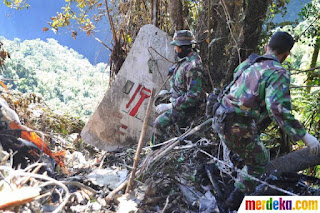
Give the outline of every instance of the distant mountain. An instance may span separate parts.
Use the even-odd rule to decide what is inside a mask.
[[[274,18],[273,21],[274,23],[278,23],[286,21],[294,21],[300,17],[298,15],[301,9],[302,8],[308,3],[312,1],[310,0],[290,0],[290,1],[287,6],[287,12],[283,17],[281,14],[277,14]]]
[[[0,41],[2,41],[6,50],[10,53],[11,59],[6,60],[6,68],[3,74],[3,78],[8,79],[14,79],[5,82],[10,89],[16,89],[22,92],[33,92],[40,93],[51,108],[57,110],[70,112],[71,115],[87,118],[94,110],[102,98],[107,88],[109,73],[106,64],[100,63],[94,66],[85,58],[74,50],[60,44],[54,39],[47,39],[47,41],[43,41],[39,39],[21,41],[18,39],[10,40],[0,37]]]
[[[72,48],[86,57],[94,65],[100,62],[107,63],[109,60],[110,51],[98,42],[97,42],[93,36],[87,36],[86,32],[78,29],[77,25],[70,24],[71,26],[64,28],[60,28],[58,32],[51,30],[44,32],[41,30],[45,27],[49,27],[48,22],[51,21],[50,17],[55,16],[58,12],[62,12],[62,7],[65,7],[66,1],[62,0],[40,0],[36,1],[20,0],[9,0],[12,2],[27,2],[31,5],[28,9],[18,10],[7,7],[3,2],[7,2],[2,0],[1,0],[0,9],[0,35],[12,40],[15,38],[19,38],[23,40],[32,40],[38,38],[42,40],[49,38],[54,38],[61,44]],[[95,37],[97,37],[109,46],[111,46],[112,35],[107,16],[103,16],[100,24],[96,25],[95,33]],[[78,32],[76,39],[73,39],[71,30],[75,30]],[[88,14],[91,18],[93,14],[90,13]],[[74,1],[67,1],[69,3]]]

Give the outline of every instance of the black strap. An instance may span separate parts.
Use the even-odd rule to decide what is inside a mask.
[[[223,91],[219,96],[219,101],[221,101],[224,96],[230,89],[239,78],[244,71],[254,64],[254,63],[263,61],[268,60],[272,60],[276,61],[278,60],[271,56],[262,56],[255,54],[251,54],[248,58],[249,61],[247,65],[243,67],[240,71],[237,72],[233,80],[227,85]]]
[[[177,71],[180,67],[183,61],[184,63],[185,59],[184,57],[183,59],[177,62],[175,66],[175,68],[172,75],[171,76],[171,77],[175,76],[175,75]],[[176,93],[179,93],[179,89],[177,88],[176,87],[174,83],[172,87],[173,89]]]

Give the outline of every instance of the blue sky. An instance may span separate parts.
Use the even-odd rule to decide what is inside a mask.
[[[7,7],[0,1],[0,36],[4,36],[6,38],[11,40],[15,38],[18,38],[22,40],[29,40],[39,38],[43,40],[47,38],[54,38],[62,45],[70,47],[86,57],[93,65],[101,62],[108,63],[110,52],[103,46],[95,40],[92,36],[87,36],[84,32],[80,33],[76,28],[78,35],[75,41],[71,36],[71,29],[60,30],[56,35],[50,30],[46,32],[42,32],[42,27],[48,27],[48,22],[50,21],[50,17],[55,16],[65,2],[64,0],[30,0],[29,2],[31,6],[27,9],[19,11]],[[291,0],[288,6],[288,11],[289,11],[285,17],[281,17],[281,15],[277,15],[274,21],[279,22],[286,20],[294,21],[301,8],[306,2],[310,2],[310,0]],[[106,20],[100,27],[100,32],[95,35],[110,46],[110,43],[112,36],[110,32],[110,28]]]
[[[52,30],[45,32],[41,31],[43,27],[49,27],[47,23],[50,21],[50,17],[55,16],[65,2],[64,0],[30,0],[30,8],[18,11],[14,9],[7,8],[1,1],[0,4],[0,36],[4,36],[6,39],[13,40],[14,38],[18,38],[22,40],[30,40],[38,38],[45,41],[48,38],[55,38],[61,45],[70,47],[86,57],[93,65],[101,62],[108,63],[110,52],[103,46],[95,40],[92,36],[88,36],[82,32],[80,33],[76,28],[78,35],[76,40],[71,37],[70,29],[61,30],[55,35]],[[104,31],[96,34],[97,37],[108,44],[109,44],[112,37],[108,25],[103,26]]]

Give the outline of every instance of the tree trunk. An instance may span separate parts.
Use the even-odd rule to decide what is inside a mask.
[[[263,22],[266,16],[268,5],[270,1],[260,0],[237,0],[233,1],[221,0],[209,0],[205,2],[203,9],[207,10],[201,13],[197,26],[197,37],[199,38],[204,31],[203,23],[207,23],[206,30],[209,30],[209,42],[203,42],[200,44],[202,60],[207,64],[211,74],[215,78],[213,79],[215,87],[221,87],[231,80],[234,69],[253,52],[254,52],[258,44]],[[207,29],[209,25],[211,29]]]
[[[279,174],[279,175],[286,172],[297,172],[316,166],[320,164],[320,155],[311,155],[308,148],[303,148],[303,149],[296,151],[292,152],[281,157],[275,159],[269,162],[266,166],[266,173],[273,174]]]
[[[159,8],[159,4],[158,0],[152,0],[152,15],[151,13],[152,19],[152,24],[156,26],[157,27],[159,27],[159,14],[158,12]]]
[[[168,3],[169,12],[170,16],[170,20],[172,25],[171,32],[169,32],[173,34],[175,31],[180,30],[184,28],[183,17],[183,6],[181,0],[169,0]]]
[[[317,61],[319,53],[320,47],[320,36],[317,36],[317,37],[314,48],[313,54],[312,56],[310,68],[315,68],[316,66]],[[307,77],[307,85],[313,85],[313,82],[312,82],[316,76],[313,70],[312,72],[308,72]],[[307,90],[310,94],[311,88],[312,87],[309,87],[308,86]]]
[[[314,50],[312,57],[310,68],[314,68],[316,65],[319,53],[320,47],[320,36],[318,36],[315,43]]]

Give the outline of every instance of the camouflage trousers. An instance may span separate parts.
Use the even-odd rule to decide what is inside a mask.
[[[181,124],[183,120],[184,121],[186,120],[187,116],[190,116],[188,112],[188,115],[185,111],[181,110],[171,109],[164,112],[156,118],[156,119],[153,124],[153,135],[151,141],[151,145],[155,145],[155,144],[163,142],[169,139],[170,138],[169,127],[171,127],[175,124]]]
[[[249,194],[253,192],[258,183],[247,176],[247,174],[257,178],[264,174],[265,170],[265,166],[269,160],[269,154],[266,148],[260,140],[260,139],[255,122],[249,118],[244,117],[234,116],[234,113],[226,116],[223,123],[222,131],[218,134],[220,138],[226,145],[229,149],[240,156],[244,162],[245,166],[242,170],[237,179],[235,183],[235,187],[238,188],[245,193]]]

